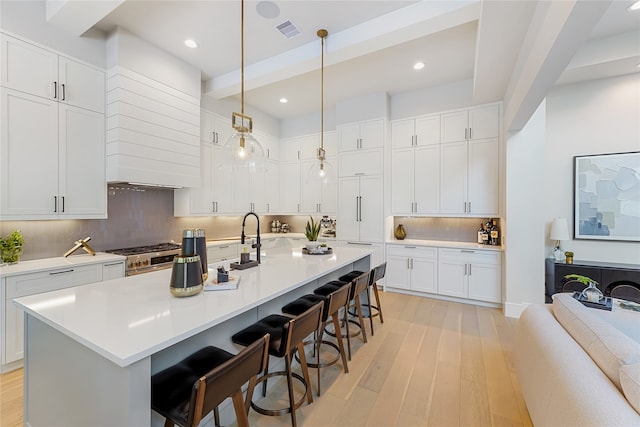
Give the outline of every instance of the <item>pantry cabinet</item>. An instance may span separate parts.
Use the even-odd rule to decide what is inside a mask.
[[[409,245],[387,245],[387,267],[385,284],[390,287],[421,292],[433,293],[437,293],[437,281],[438,273],[437,248],[427,247],[421,247]]]
[[[500,303],[502,299],[501,284],[501,261],[499,252],[477,250],[438,248],[438,263],[438,294],[487,302]]]
[[[383,200],[382,196],[383,190],[383,181],[382,176],[356,176],[339,178],[338,201],[338,211],[336,225],[336,232],[341,240],[371,242],[383,242]]]
[[[378,148],[382,148],[384,144],[384,119],[375,119],[377,120],[366,121],[343,125],[338,128],[338,147],[340,152],[363,150]]]
[[[392,188],[391,195],[392,213],[400,215],[423,214],[439,214],[440,170],[440,145],[429,145],[410,148],[396,149],[392,151],[392,159],[391,174]]]
[[[301,180],[300,213],[335,215],[337,208],[337,182],[335,178],[329,182],[321,183],[320,180],[310,176],[310,171],[313,165],[317,163],[317,160],[306,160],[301,162]],[[327,161],[335,164],[336,157],[328,158]]]

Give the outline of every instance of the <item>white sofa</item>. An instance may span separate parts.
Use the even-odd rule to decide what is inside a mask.
[[[534,426],[598,426],[640,426],[640,344],[600,317],[595,309],[585,307],[569,294],[556,294],[552,305],[532,305],[526,308],[518,322],[515,355],[515,365],[522,392]]]

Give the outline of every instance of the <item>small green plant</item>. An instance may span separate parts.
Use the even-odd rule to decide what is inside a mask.
[[[305,237],[310,241],[317,241],[320,231],[321,226],[320,222],[315,222],[313,218],[310,215],[310,221],[307,222],[305,230]]]
[[[15,230],[6,238],[0,238],[0,253],[2,262],[9,263],[13,263],[18,262],[20,257],[22,253],[22,249],[24,244],[24,238],[19,230]]]
[[[574,255],[575,254],[571,251],[566,251],[565,254],[566,257],[573,257]]]
[[[585,286],[589,286],[591,284],[596,285],[599,283],[598,282],[586,276],[584,276],[576,274],[571,274],[564,276],[567,279],[573,279],[585,285]]]

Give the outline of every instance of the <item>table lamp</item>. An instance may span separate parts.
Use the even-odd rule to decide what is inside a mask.
[[[554,219],[551,227],[550,238],[551,240],[555,240],[556,244],[553,251],[553,257],[558,261],[564,261],[565,258],[563,250],[560,247],[560,240],[569,240],[569,236],[567,222],[566,218],[561,217]]]

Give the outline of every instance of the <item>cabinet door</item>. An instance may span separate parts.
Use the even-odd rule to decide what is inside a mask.
[[[390,287],[404,289],[410,289],[410,272],[409,268],[410,264],[410,259],[406,256],[387,254],[387,264],[385,276],[385,285]]]
[[[280,157],[283,162],[287,162],[298,161],[300,158],[300,138],[290,138],[282,141],[280,148]]]
[[[300,163],[300,178],[301,182],[300,184],[301,188],[300,193],[300,213],[318,213],[320,207],[322,195],[322,186],[320,181],[314,177],[311,177],[310,170],[315,161],[316,160],[305,160]]]
[[[426,214],[439,212],[440,184],[440,145],[431,145],[427,146],[414,148],[414,187],[415,213]]]
[[[103,264],[102,269],[102,279],[103,281],[115,279],[125,277],[125,260],[107,263]]]
[[[468,297],[477,300],[497,303],[501,302],[501,280],[500,265],[481,263],[472,263],[469,264],[469,272],[468,277],[469,281],[468,288]]]
[[[212,195],[206,200],[214,205],[207,206],[208,212],[211,212],[211,209],[215,209],[215,213],[221,214],[234,213],[234,199],[235,177],[231,170],[223,165],[224,157],[221,146],[215,145],[212,148],[212,165],[211,169],[212,177]]]
[[[64,104],[59,104],[59,164],[60,174],[58,195],[62,199],[58,204],[58,211],[61,215],[87,218],[88,217],[104,218],[107,214],[106,196],[105,133],[105,119],[104,114]]]
[[[416,291],[433,293],[437,293],[438,287],[437,288],[438,267],[437,260],[433,259],[417,257],[411,257],[411,268],[410,272],[411,276],[411,289]]]
[[[441,142],[446,143],[463,141],[467,140],[468,114],[467,110],[454,112],[441,115]]]
[[[415,131],[414,130],[414,120],[412,119],[407,120],[395,121],[391,123],[391,139],[392,149],[407,148],[413,147]]]
[[[471,133],[468,137],[468,139],[482,139],[499,137],[499,106],[497,105],[488,106],[475,108],[469,110],[469,126],[471,130]]]
[[[266,211],[268,213],[280,211],[280,164],[276,161],[269,161],[265,179]]]
[[[233,183],[235,191],[233,191],[233,212],[239,214],[243,214],[247,212],[252,211],[251,206],[251,197],[252,193],[250,187],[251,185],[250,174],[247,168],[239,168],[233,172]]]
[[[497,215],[499,210],[498,193],[499,195],[498,176],[499,163],[498,158],[498,138],[489,138],[491,139],[475,140],[469,141],[468,150],[468,193],[467,198],[470,203],[469,208],[469,213],[491,216]]]
[[[267,175],[267,171],[265,171],[249,174],[250,183],[248,192],[250,196],[250,209],[257,213],[267,213],[267,207],[266,185]]]
[[[438,294],[463,298],[467,298],[467,274],[468,268],[466,260],[441,256],[438,265]]]
[[[0,50],[2,54],[1,63],[3,64],[0,71],[2,86],[48,99],[54,99],[54,82],[57,82],[58,64],[58,56],[51,52],[21,40],[3,34],[1,36],[2,46]]]
[[[60,86],[58,100],[63,103],[101,113],[105,113],[105,72],[62,56],[60,56],[58,62],[58,77]]]
[[[317,151],[320,146],[320,138],[319,133],[315,135],[309,135],[305,136],[300,139],[300,160],[309,160],[317,158]]]
[[[384,141],[384,124],[383,120],[377,120],[375,121],[367,122],[360,124],[360,149],[382,148]]]
[[[359,146],[360,130],[358,124],[352,124],[341,126],[338,130],[338,146],[339,152],[352,151],[357,150]]]
[[[362,175],[377,175],[383,173],[383,149],[376,149],[378,150],[356,151],[339,154],[339,176],[343,177],[347,176]]]
[[[440,198],[440,212],[447,214],[461,214],[466,213],[467,175],[467,141],[445,144],[441,144],[441,158],[440,171],[441,175]]]
[[[300,162],[295,162],[281,163],[281,204],[281,211],[287,213],[298,213],[300,208],[300,195],[301,185],[300,181],[301,176],[300,169]]]
[[[186,193],[189,205],[189,214],[199,215],[206,214],[211,214],[216,210],[213,201],[213,175],[215,167],[213,163],[213,147],[211,142],[201,142],[200,151],[200,170],[201,176],[200,183],[200,187],[194,188],[188,188],[176,190],[176,199],[178,193]],[[185,198],[180,199],[185,200]]]
[[[336,226],[336,234],[342,240],[347,240],[358,241],[360,238],[358,215],[359,211],[359,177],[350,177],[348,178],[340,178],[338,186],[338,208]]]
[[[392,152],[391,181],[392,190],[391,195],[392,212],[395,214],[410,214],[414,213],[414,150],[410,148],[399,150],[395,148]],[[418,183],[419,187],[422,184]]]
[[[201,110],[200,115],[200,140],[205,141],[211,143],[215,143],[214,124],[214,115],[206,110]]]
[[[331,214],[335,215],[337,211],[337,201],[338,185],[335,179],[322,185],[322,196],[320,208],[320,213],[327,215],[327,214]]]
[[[415,133],[416,135],[415,146],[440,145],[440,114],[432,116],[421,118],[415,120]]]
[[[4,217],[30,215],[49,217],[56,215],[54,198],[58,193],[58,104],[54,101],[5,88],[0,90],[1,101],[0,140],[0,171],[1,177],[0,212]]]
[[[360,235],[359,240],[364,241],[382,241],[383,240],[383,184],[381,176],[362,176],[360,179],[360,210],[359,214],[360,224]]]

